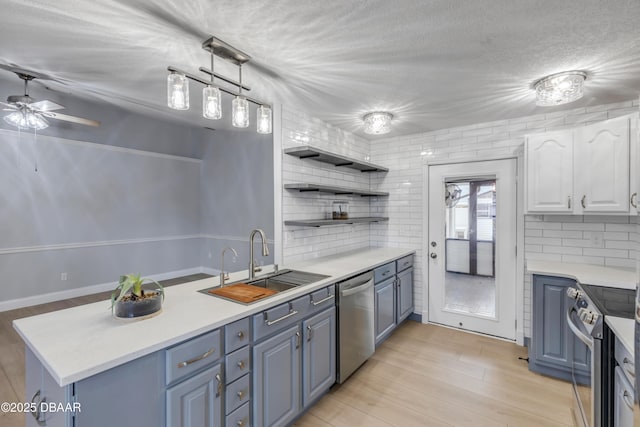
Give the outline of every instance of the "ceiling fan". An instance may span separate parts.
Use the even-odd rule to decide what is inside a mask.
[[[0,102],[0,105],[4,107],[2,110],[11,112],[3,118],[5,122],[20,129],[32,129],[39,130],[50,126],[46,118],[59,120],[96,127],[100,125],[100,122],[83,118],[62,114],[54,111],[63,109],[65,107],[48,100],[44,100],[36,102],[28,95],[28,82],[36,78],[36,76],[22,72],[14,71],[20,79],[24,80],[24,95],[12,95],[7,98],[7,102]]]

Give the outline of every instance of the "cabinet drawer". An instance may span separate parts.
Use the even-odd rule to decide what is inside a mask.
[[[336,303],[335,291],[335,287],[336,286],[332,285],[325,288],[320,289],[310,294],[308,302],[308,308],[306,314],[309,315],[318,312],[335,305]]]
[[[166,362],[166,384],[172,383],[205,367],[219,359],[222,354],[222,344],[221,335],[219,329],[165,350]]]
[[[414,255],[412,254],[407,256],[406,256],[397,260],[396,261],[396,271],[399,272],[404,270],[413,266],[413,261]]]
[[[396,262],[392,262],[379,267],[374,270],[374,282],[377,283],[381,282],[395,275],[396,271]]]
[[[255,342],[260,339],[282,330],[288,326],[297,322],[306,316],[309,303],[309,294],[299,298],[264,311],[253,316],[252,320],[253,326],[253,338]]]
[[[232,382],[246,373],[250,372],[250,350],[248,346],[226,356],[225,364],[226,382],[228,383]]]
[[[249,318],[244,318],[225,326],[225,353],[228,354],[249,343],[250,337],[250,333],[249,328],[250,322]]]
[[[231,427],[251,427],[250,418],[250,407],[249,403],[245,403],[233,412],[226,417],[226,426]]]
[[[225,413],[229,414],[241,405],[248,402],[250,399],[250,375],[247,375],[228,385],[227,386],[225,394],[226,398],[226,409]]]
[[[615,358],[618,364],[621,368],[628,380],[633,384],[635,384],[635,370],[634,359],[632,355],[616,336],[615,345]]]

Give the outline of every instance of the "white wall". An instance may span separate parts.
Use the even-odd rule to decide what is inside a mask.
[[[408,136],[377,139],[371,141],[371,162],[385,164],[391,171],[384,176],[372,177],[372,186],[382,191],[389,191],[391,195],[387,203],[376,202],[374,212],[390,216],[389,223],[372,225],[371,245],[376,246],[418,247],[415,286],[416,312],[421,313],[426,280],[423,276],[423,216],[427,205],[423,198],[423,170],[428,161],[453,162],[475,158],[497,158],[516,155],[522,152],[525,134],[584,125],[636,112],[639,104],[637,100],[621,103],[553,112],[519,118],[441,130]],[[525,224],[525,259],[544,257],[574,262],[591,263],[632,268],[635,264],[634,240],[636,236],[628,217],[601,216],[597,217],[536,217],[527,216]],[[524,297],[525,317],[524,336],[530,336],[530,277],[526,277]],[[603,231],[603,241],[600,247],[590,247],[590,231]]]
[[[370,226],[365,224],[312,228],[288,226],[283,226],[283,263],[288,263],[323,256],[370,246]],[[302,145],[310,145],[358,159],[367,160],[369,155],[369,141],[339,129],[285,106],[282,115],[282,149]],[[282,184],[295,183],[312,183],[364,189],[370,189],[371,174],[318,162],[308,159],[303,160],[289,155],[282,154]],[[350,216],[369,216],[369,199],[358,196],[339,196],[321,193],[302,193],[283,189],[282,204],[282,215],[284,220],[303,219],[323,219],[331,209],[331,205],[334,200],[349,200]]]

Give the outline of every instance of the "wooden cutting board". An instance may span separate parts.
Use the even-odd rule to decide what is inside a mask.
[[[238,283],[236,284],[214,289],[208,291],[209,293],[244,303],[250,303],[272,295],[278,292],[278,291],[255,286],[244,283]]]

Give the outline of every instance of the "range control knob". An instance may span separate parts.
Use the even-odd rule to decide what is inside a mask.
[[[600,316],[596,313],[585,308],[580,308],[578,311],[578,317],[586,324],[592,325],[595,324],[599,317]]]
[[[577,300],[578,299],[582,296],[582,292],[574,288],[568,287],[566,293],[569,298]]]

